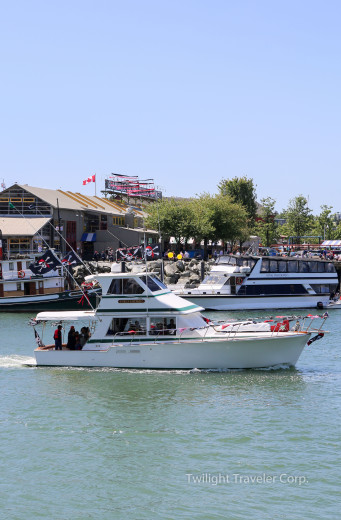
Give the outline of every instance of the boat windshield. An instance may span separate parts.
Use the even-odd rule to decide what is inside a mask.
[[[143,287],[139,285],[136,279],[132,278],[123,278],[125,279],[117,278],[113,278],[109,287],[107,294],[142,294],[144,291]]]
[[[258,260],[257,258],[249,257],[237,256],[227,255],[223,255],[219,257],[218,256],[216,263],[218,265],[226,265],[244,267],[248,267],[252,270]]]
[[[141,276],[141,279],[146,286],[153,292],[159,291],[162,289],[167,289],[167,288],[157,277],[153,275],[154,276],[147,275],[149,276]]]
[[[212,285],[216,285],[223,286],[226,282],[228,285],[228,278],[223,274],[219,273],[215,274],[211,273],[206,276],[203,281],[202,284]]]

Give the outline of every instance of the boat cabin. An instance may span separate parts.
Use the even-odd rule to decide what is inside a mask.
[[[34,275],[28,266],[36,259],[27,257],[27,258],[3,260],[0,261],[0,298],[27,296],[58,293],[64,291],[64,278],[59,270],[53,270],[43,275]]]

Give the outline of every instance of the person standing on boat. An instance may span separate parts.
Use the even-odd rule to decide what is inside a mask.
[[[58,325],[58,326],[54,333],[55,346],[55,350],[62,350],[62,325]]]
[[[67,349],[68,348],[71,350],[75,350],[76,341],[75,334],[75,330],[74,326],[71,326],[68,335]]]

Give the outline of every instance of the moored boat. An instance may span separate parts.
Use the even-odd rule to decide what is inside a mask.
[[[303,327],[295,323],[292,331],[289,321],[285,320],[279,325],[271,323],[255,323],[251,320],[240,322],[230,322],[220,325],[213,324],[201,314],[202,308],[175,295],[155,275],[143,273],[112,273],[86,277],[87,282],[97,279],[102,288],[102,298],[96,311],[60,312],[49,312],[39,313],[33,322],[34,326],[42,324],[44,333],[51,340],[53,336],[50,325],[62,324],[64,331],[61,350],[55,350],[53,344],[44,345],[44,335],[39,335],[35,329],[38,346],[34,352],[37,366],[107,367],[157,369],[186,369],[197,368],[210,369],[259,368],[280,365],[295,365],[305,345],[313,334],[318,338],[323,336],[322,328]],[[65,338],[67,326],[80,327],[87,323],[86,329],[91,332],[82,346],[68,348]]]
[[[335,292],[339,283],[337,273],[333,262],[319,259],[288,257],[270,257],[226,255],[218,257],[217,261],[198,288],[190,289],[173,287],[174,293],[209,310],[236,310],[269,309],[318,308],[323,308],[328,306],[331,294]]]
[[[28,256],[26,257],[4,259],[0,260],[0,312],[23,312],[53,310],[64,309],[62,310],[88,309],[96,307],[101,293],[100,288],[88,286],[82,290],[81,288],[73,290],[65,288],[65,278],[62,267],[51,270],[43,274],[36,275],[30,270],[29,266],[36,258]]]

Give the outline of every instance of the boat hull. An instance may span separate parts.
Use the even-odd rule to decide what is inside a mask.
[[[35,311],[39,312],[49,310],[53,311],[64,310],[81,310],[95,308],[98,303],[97,297],[102,293],[96,289],[92,291],[88,291],[87,295],[90,301],[91,307],[85,298],[82,300],[83,293],[80,291],[66,291],[58,293],[43,295],[24,296],[18,297],[0,297],[0,312],[28,312]]]
[[[264,368],[280,365],[295,365],[310,335],[309,333],[288,333],[284,332],[268,337],[238,337],[227,339],[206,339],[171,340],[163,343],[143,342],[122,342],[113,344],[108,347],[104,345],[94,345],[93,350],[70,351],[66,350],[35,350],[36,366],[102,367],[145,369],[241,369]]]
[[[177,292],[176,294],[197,305],[209,310],[221,311],[244,310],[279,309],[312,308],[318,308],[327,307],[330,301],[329,294],[325,295],[313,295],[277,296],[240,297],[232,295],[221,296],[217,295],[183,294]]]

